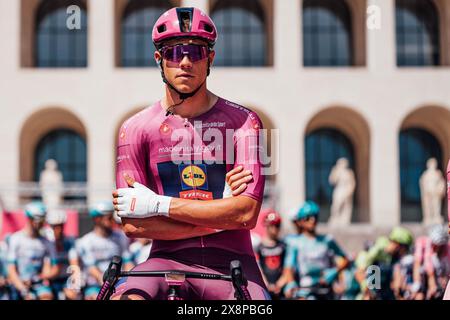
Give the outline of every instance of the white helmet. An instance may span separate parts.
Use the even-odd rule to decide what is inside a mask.
[[[89,213],[91,217],[95,217],[107,215],[112,214],[114,211],[114,207],[112,203],[112,199],[107,201],[101,201],[96,203],[90,208]]]
[[[66,212],[64,210],[58,209],[53,209],[55,210],[50,210],[47,215],[47,223],[50,225],[58,225],[63,224],[66,222],[67,218]]]
[[[448,232],[448,231],[444,226],[440,225],[436,225],[431,228],[429,233],[429,237],[432,243],[436,245],[443,245],[447,244],[449,239]]]
[[[27,217],[34,219],[44,219],[46,215],[46,207],[43,202],[38,201],[28,203],[25,208],[25,213]]]

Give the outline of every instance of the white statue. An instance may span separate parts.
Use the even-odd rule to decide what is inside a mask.
[[[427,225],[436,224],[442,224],[443,220],[441,214],[441,210],[442,200],[445,194],[445,180],[442,174],[437,168],[438,164],[436,158],[430,158],[427,162],[427,168],[421,176],[419,182],[421,196],[421,200],[423,216],[423,223]]]
[[[58,170],[58,166],[56,160],[50,159],[45,162],[45,169],[40,173],[40,177],[39,182],[42,194],[42,199],[48,210],[59,208],[62,202],[63,190],[63,180],[62,173]]]
[[[332,196],[331,213],[330,215],[329,224],[333,226],[348,226],[351,222],[353,207],[353,197],[356,185],[355,176],[353,171],[349,166],[348,160],[345,158],[341,158],[337,160],[336,164],[332,169],[329,176],[329,183],[335,187]]]

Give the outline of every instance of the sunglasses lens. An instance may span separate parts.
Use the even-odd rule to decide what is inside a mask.
[[[204,59],[207,57],[208,53],[207,47],[199,45],[178,45],[174,46],[168,47],[163,50],[163,58],[169,61],[178,63],[181,62],[185,55],[187,55],[191,62],[196,62]]]

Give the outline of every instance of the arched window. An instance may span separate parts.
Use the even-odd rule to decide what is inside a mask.
[[[322,128],[314,131],[308,134],[305,139],[305,163],[306,185],[306,200],[313,200],[320,206],[321,210],[319,221],[323,222],[328,221],[330,214],[330,209],[332,198],[333,187],[329,183],[328,179],[332,168],[338,159],[344,157],[349,161],[349,166],[355,172],[354,148],[349,139],[342,133],[336,129],[326,128]]]
[[[422,221],[421,199],[420,194],[419,180],[426,167],[426,163],[429,158],[434,157],[438,162],[439,169],[442,170],[442,149],[437,139],[427,131],[419,128],[409,128],[401,131],[399,136],[400,156],[400,175],[401,197],[401,218],[402,222],[418,222]]]
[[[87,17],[85,1],[79,0],[46,0],[41,3],[37,11],[35,33],[36,31],[35,44],[35,67],[87,67]],[[80,8],[73,11],[67,11],[70,6],[77,6],[71,8]]]
[[[153,57],[155,50],[152,40],[152,29],[157,20],[163,13],[171,8],[170,2],[165,0],[130,0],[123,13],[121,25],[121,66],[126,67],[147,67],[151,66],[156,67],[155,61]]]
[[[63,180],[69,182],[85,182],[87,179],[87,150],[85,140],[78,134],[72,130],[60,129],[59,130],[51,131],[40,140],[35,150],[34,173],[34,180],[39,182],[39,176],[41,172],[45,167],[46,160],[53,159],[57,161],[59,171],[61,171],[63,176]]]
[[[345,2],[341,0],[304,0],[303,5],[303,48],[304,66],[348,66],[353,64],[351,14],[349,9]]]
[[[428,66],[439,65],[440,61],[439,42],[439,18],[438,13],[432,1],[428,0],[396,0],[396,32],[397,54],[397,66]]]
[[[215,47],[216,55],[214,64],[218,66],[263,66],[267,65],[267,45],[266,24],[264,12],[258,0],[222,0],[217,2],[212,11],[211,17],[217,27],[219,35],[217,43]]]

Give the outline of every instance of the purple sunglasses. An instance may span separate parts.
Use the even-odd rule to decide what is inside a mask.
[[[209,53],[209,49],[207,46],[195,44],[181,44],[177,45],[164,47],[161,49],[162,57],[167,60],[176,63],[180,63],[186,54],[189,58],[189,60],[193,63],[207,58]]]

